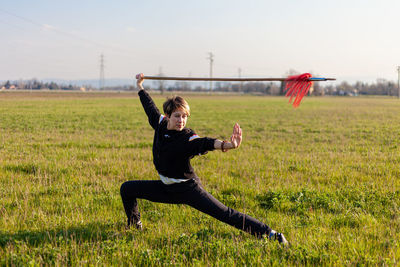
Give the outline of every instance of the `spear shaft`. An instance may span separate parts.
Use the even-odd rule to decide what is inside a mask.
[[[288,79],[286,78],[214,78],[184,77],[171,77],[151,76],[143,76],[144,79],[153,80],[170,80],[191,81],[238,81],[242,82],[247,81],[285,81]],[[312,77],[307,80],[312,81],[320,81],[337,80],[334,78],[324,78]]]

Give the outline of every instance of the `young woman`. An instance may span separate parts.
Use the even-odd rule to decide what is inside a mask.
[[[236,149],[240,146],[242,139],[242,131],[239,125],[235,123],[230,141],[223,141],[207,137],[201,138],[192,130],[185,127],[190,111],[189,106],[185,100],[178,96],[168,99],[163,105],[165,116],[161,114],[149,95],[143,88],[143,74],[138,74],[137,78],[140,100],[147,116],[150,124],[155,131],[153,143],[153,162],[161,180],[152,180],[128,181],[122,184],[120,191],[124,207],[128,220],[128,227],[133,226],[142,230],[142,225],[138,208],[137,199],[145,199],[156,202],[175,204],[186,204],[221,221],[258,237],[266,236],[270,239],[276,240],[287,245],[284,235],[273,230],[268,226],[254,218],[227,207],[216,199],[203,188],[190,163],[190,159],[197,155],[201,155],[216,149],[225,152],[231,149]]]

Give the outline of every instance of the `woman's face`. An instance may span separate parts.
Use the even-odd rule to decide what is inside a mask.
[[[188,116],[187,115],[182,109],[177,109],[179,110],[175,110],[170,116],[166,116],[168,117],[168,122],[167,129],[169,130],[173,130],[180,131],[185,127],[187,120]]]

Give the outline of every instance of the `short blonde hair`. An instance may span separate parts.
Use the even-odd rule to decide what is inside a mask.
[[[170,117],[172,113],[179,109],[182,109],[186,114],[188,117],[190,114],[190,108],[188,104],[182,97],[178,96],[174,96],[170,98],[169,98],[164,102],[163,107],[164,113],[169,117]]]

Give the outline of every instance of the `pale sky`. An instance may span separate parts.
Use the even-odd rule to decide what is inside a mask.
[[[400,0],[283,0],[279,1],[259,0],[151,0],[139,1],[71,0],[67,1],[43,0],[1,0],[0,11],[0,80],[31,79],[98,79],[100,71],[100,55],[104,53],[105,78],[133,78],[136,73],[142,72],[148,75],[156,75],[161,67],[164,75],[204,77],[209,75],[208,51],[214,53],[214,77],[238,77],[238,68],[242,69],[242,77],[282,77],[290,68],[302,72],[312,72],[322,77],[334,77],[339,80],[372,82],[379,78],[397,80],[397,67],[400,63],[400,41],[399,26]]]

